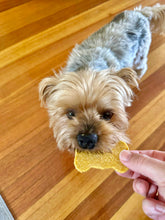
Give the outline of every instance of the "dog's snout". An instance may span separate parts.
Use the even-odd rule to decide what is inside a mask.
[[[77,140],[80,147],[84,149],[93,149],[95,146],[98,140],[98,135],[94,133],[90,134],[78,134],[77,136]]]

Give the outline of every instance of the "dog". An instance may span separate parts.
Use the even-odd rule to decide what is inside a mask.
[[[110,152],[120,140],[129,143],[126,132],[128,128],[128,118],[125,108],[131,105],[134,96],[133,87],[138,87],[138,82],[147,70],[147,57],[151,42],[151,32],[165,33],[165,5],[158,4],[152,7],[138,7],[131,11],[127,10],[115,16],[112,21],[90,36],[80,44],[75,46],[68,59],[66,67],[61,70],[58,74],[54,72],[54,76],[44,78],[39,85],[39,93],[41,104],[47,108],[50,120],[50,125],[53,129],[54,136],[57,142],[57,145],[60,150],[68,149],[70,151],[76,150],[74,149],[106,152]]]

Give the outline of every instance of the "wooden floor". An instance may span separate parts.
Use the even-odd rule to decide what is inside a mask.
[[[0,117],[0,193],[6,202],[15,219],[25,220],[76,220],[84,220],[88,219],[97,220],[105,220],[109,219],[116,220],[144,220],[148,219],[144,214],[141,207],[142,197],[134,193],[132,189],[132,181],[118,176],[110,169],[102,171],[94,170],[81,174],[74,169],[73,162],[74,157],[67,152],[62,153],[57,150],[55,141],[49,128],[47,112],[40,107],[38,95],[38,84],[43,77],[52,75],[52,67],[56,70],[65,65],[66,59],[74,44],[80,42],[93,32],[111,20],[119,12],[126,9],[131,9],[140,4],[144,6],[148,4],[152,5],[158,2],[165,4],[165,0],[161,1],[151,0],[125,0],[121,1],[117,0],[38,0],[24,0],[20,1],[14,0],[0,0]],[[165,150],[165,126],[164,122],[165,114],[165,37],[154,34],[148,61],[148,70],[140,84],[141,91],[136,91],[136,99],[132,107],[128,109],[130,120],[130,127],[128,132],[132,141],[131,149],[156,149]]]

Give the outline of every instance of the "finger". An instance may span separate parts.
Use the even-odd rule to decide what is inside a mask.
[[[140,175],[140,174],[135,172],[131,170],[128,170],[128,171],[124,173],[120,173],[116,171],[115,172],[120,176],[125,177],[131,179],[135,179],[139,177]]]
[[[156,218],[159,219],[164,219],[165,215],[165,203],[163,203],[157,200],[151,199],[144,199],[142,204],[143,210],[145,213],[147,215],[151,217],[151,216],[155,216],[155,220]]]
[[[165,161],[165,152],[164,151],[150,150],[131,150],[131,152],[138,153],[139,154],[143,154],[153,158],[158,159],[164,161]]]
[[[150,186],[147,194],[147,198],[151,198],[156,199],[157,198],[157,194],[158,188],[155,184],[150,184]]]
[[[163,202],[165,202],[165,186],[160,186],[158,189],[158,199]]]
[[[146,180],[139,178],[138,178],[134,180],[133,183],[133,188],[135,192],[141,195],[146,197],[148,193],[150,186],[150,185]]]
[[[153,180],[153,181],[158,182],[161,184],[163,184],[165,180],[165,162],[150,157],[146,155],[134,153],[130,151],[126,150],[123,150],[120,154],[120,159],[122,163],[130,169],[137,173],[139,173]]]
[[[139,194],[148,198],[156,198],[158,187],[156,185],[152,184],[146,180],[139,177],[140,178],[135,179],[133,182],[133,188],[135,192]]]

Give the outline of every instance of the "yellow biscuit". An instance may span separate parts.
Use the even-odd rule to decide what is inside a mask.
[[[123,165],[120,161],[119,159],[119,155],[122,150],[129,150],[127,144],[121,141],[120,141],[112,151],[112,153],[105,153],[97,152],[83,151],[75,150],[75,154],[74,163],[76,169],[80,172],[85,172],[91,168],[103,169],[112,168],[118,172],[123,173],[127,171],[129,169]]]

